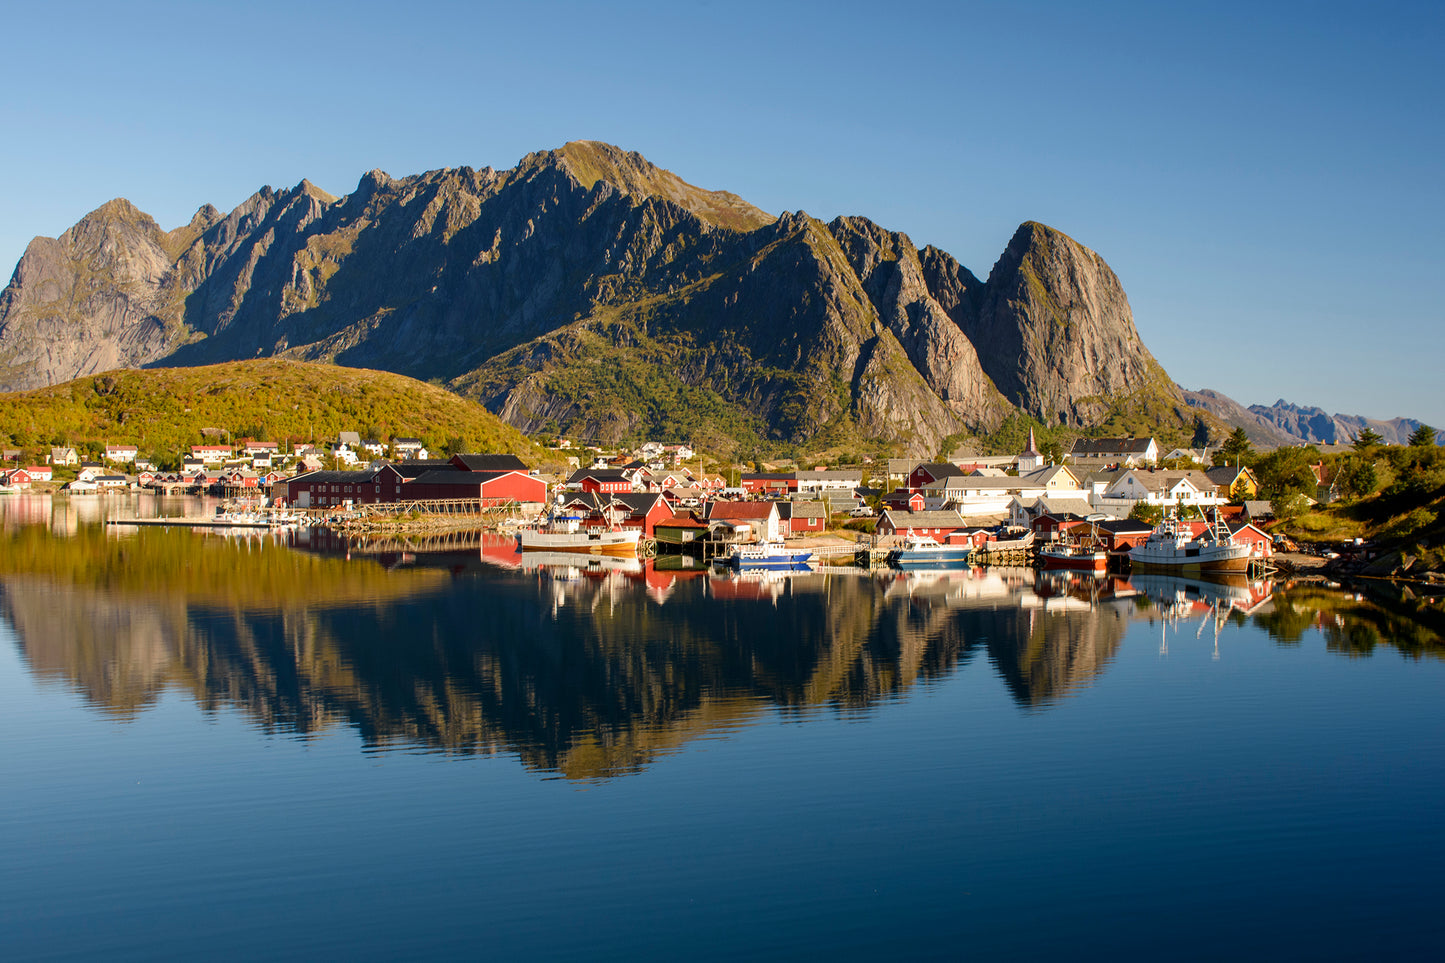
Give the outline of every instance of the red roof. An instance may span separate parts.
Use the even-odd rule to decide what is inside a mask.
[[[655,527],[682,528],[696,528],[700,529],[708,527],[705,524],[689,516],[673,516],[656,523]]]

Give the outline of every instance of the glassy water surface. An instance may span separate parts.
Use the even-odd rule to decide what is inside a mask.
[[[1405,592],[1203,583],[1163,578],[1060,580],[1024,570],[740,577],[646,565],[578,566],[519,557],[507,540],[473,534],[348,544],[321,532],[283,539],[102,526],[104,513],[198,514],[195,502],[13,497],[0,502],[0,952],[6,959],[203,957],[751,958],[1146,954],[1179,958],[1422,956],[1445,936],[1432,892],[1445,837],[1433,815],[1445,786],[1441,601]]]

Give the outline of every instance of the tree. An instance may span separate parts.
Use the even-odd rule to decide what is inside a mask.
[[[1062,463],[1063,459],[1063,449],[1059,442],[1052,440],[1047,440],[1040,445],[1040,453],[1049,465],[1058,465]]]
[[[1196,414],[1194,421],[1194,425],[1193,434],[1190,445],[1193,448],[1197,448],[1202,449],[1208,447],[1210,443],[1210,432],[1208,427],[1201,415]]]
[[[1252,454],[1251,443],[1243,426],[1235,428],[1221,448],[1221,453],[1230,464],[1238,465]]]
[[[1163,510],[1161,506],[1149,504],[1145,502],[1136,502],[1128,517],[1132,520],[1154,525],[1159,524],[1163,518]]]
[[[1366,460],[1361,460],[1352,462],[1339,474],[1339,482],[1346,496],[1357,498],[1372,494],[1378,486],[1378,477],[1374,462]]]
[[[1318,482],[1311,464],[1319,457],[1319,451],[1311,446],[1288,446],[1277,449],[1258,459],[1254,467],[1262,496],[1274,502],[1277,510],[1279,501],[1294,493],[1314,493]]]
[[[1413,447],[1421,447],[1434,446],[1436,442],[1437,429],[1422,423],[1409,435],[1408,444]]]
[[[1352,444],[1354,451],[1366,457],[1383,442],[1383,437],[1368,427],[1358,433]]]
[[[1275,517],[1282,522],[1288,522],[1308,512],[1310,508],[1309,499],[1302,492],[1295,492],[1273,500],[1271,504]]]

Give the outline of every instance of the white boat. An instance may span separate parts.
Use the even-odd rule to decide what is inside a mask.
[[[1107,570],[1108,554],[1103,548],[1088,544],[1066,543],[1059,543],[1046,546],[1036,550],[1043,568],[1094,572],[1101,573]]]
[[[1132,569],[1176,574],[1225,573],[1247,573],[1251,559],[1251,550],[1248,545],[1235,543],[1228,529],[1216,514],[1213,524],[1198,538],[1174,516],[1166,518],[1145,541],[1128,552]]]
[[[803,548],[791,549],[776,541],[736,545],[726,559],[726,564],[741,571],[754,570],[784,570],[805,568],[817,558],[811,549]]]
[[[973,544],[946,545],[927,535],[918,535],[908,532],[901,545],[887,553],[886,560],[893,567],[903,569],[934,569],[966,565],[974,550]]]
[[[634,528],[583,528],[579,516],[555,516],[536,529],[523,529],[518,532],[518,544],[521,551],[559,552],[624,557],[636,557],[642,530]]]

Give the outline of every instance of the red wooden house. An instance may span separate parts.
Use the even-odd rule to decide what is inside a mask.
[[[927,535],[941,542],[945,542],[956,533],[960,533],[969,527],[956,511],[946,511],[897,512],[885,509],[875,528],[875,534],[882,536],[912,534]]]
[[[920,489],[931,482],[941,481],[951,477],[961,477],[966,474],[956,464],[946,462],[922,464],[918,465],[909,473],[905,486],[910,489]]]

